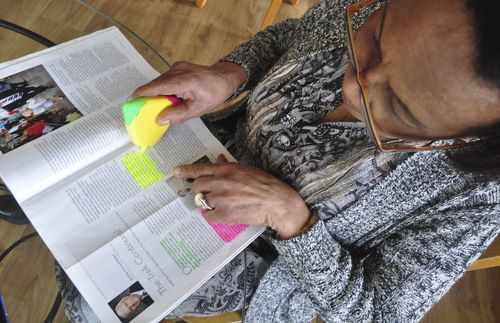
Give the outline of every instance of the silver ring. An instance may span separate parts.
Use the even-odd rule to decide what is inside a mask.
[[[215,209],[215,208],[209,205],[203,193],[197,193],[194,198],[194,201],[197,206],[207,211],[211,211]]]

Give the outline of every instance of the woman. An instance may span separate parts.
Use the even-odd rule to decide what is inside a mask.
[[[276,231],[277,237],[270,240],[280,254],[259,281],[249,274],[248,296],[252,295],[246,322],[309,322],[317,314],[331,322],[417,321],[436,303],[496,236],[500,230],[500,186],[497,179],[498,147],[494,140],[500,126],[500,56],[494,31],[500,27],[491,12],[498,12],[500,5],[493,1],[451,0],[393,0],[388,4],[377,2],[365,8],[350,7],[354,31],[361,27],[351,38],[347,37],[345,10],[352,1],[326,0],[311,9],[300,20],[287,20],[258,34],[220,62],[209,67],[180,63],[154,81],[138,89],[134,96],[173,94],[184,98],[184,104],[166,111],[157,121],[175,124],[207,113],[224,100],[247,89],[252,91],[245,105],[229,113],[240,114],[234,139],[237,160],[250,165],[228,163],[221,156],[218,163],[177,167],[175,176],[195,179],[193,189],[204,194],[205,202],[214,209],[206,213],[215,222],[264,224]],[[174,315],[205,314],[242,308],[241,262],[238,258],[174,311]],[[266,265],[252,253],[249,257],[249,273],[258,273]],[[464,142],[449,138],[480,137],[480,143],[459,148]],[[436,149],[414,153],[407,149],[428,145],[432,140]],[[484,164],[475,172],[472,158],[479,156]],[[385,152],[390,147],[400,147],[397,152]],[[373,1],[362,1],[362,7]]]

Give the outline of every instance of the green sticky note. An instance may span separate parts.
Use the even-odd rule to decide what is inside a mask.
[[[165,175],[159,171],[154,161],[147,153],[147,151],[144,151],[140,153],[135,152],[131,152],[122,158],[122,162],[138,184],[142,189],[154,184],[163,179]]]
[[[126,125],[130,125],[134,119],[139,113],[142,106],[145,104],[146,100],[143,96],[139,98],[127,102],[122,105],[122,110],[124,118],[124,121]]]

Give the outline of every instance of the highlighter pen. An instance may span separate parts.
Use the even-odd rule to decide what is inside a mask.
[[[139,147],[144,151],[149,147],[157,143],[169,128],[169,125],[158,125],[156,120],[160,113],[167,108],[174,106],[182,102],[180,99],[174,96],[156,96],[152,97],[140,97],[122,104],[122,109],[125,126],[132,143]]]

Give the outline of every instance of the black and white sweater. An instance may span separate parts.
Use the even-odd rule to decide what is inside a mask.
[[[433,304],[437,302],[479,256],[500,232],[500,183],[493,179],[480,179],[457,168],[450,158],[450,153],[445,151],[408,154],[390,154],[377,152],[362,123],[320,123],[323,116],[341,103],[342,79],[345,63],[345,7],[352,1],[340,0],[325,0],[307,12],[302,19],[287,20],[260,33],[223,59],[242,65],[247,71],[249,77],[240,90],[251,90],[235,139],[237,159],[261,168],[292,185],[322,219],[302,236],[285,241],[273,241],[280,255],[258,282],[266,267],[258,256],[249,252],[246,275],[243,275],[243,259],[240,255],[178,307],[170,316],[215,314],[241,308],[245,276],[248,283],[248,295],[253,294],[245,322],[309,322],[317,313],[329,322],[417,322]],[[76,289],[59,269],[58,280],[64,297],[67,315],[75,322],[94,322],[98,320]],[[356,21],[358,27],[371,12],[364,12]]]
[[[308,322],[317,313],[329,322],[417,322],[444,294],[500,232],[500,186],[497,180],[481,180],[459,170],[451,160],[448,152],[426,152],[411,154],[383,154],[376,151],[363,126],[355,123],[319,123],[320,118],[340,104],[345,47],[345,7],[353,1],[325,0],[307,12],[302,19],[285,21],[258,34],[222,60],[238,63],[247,70],[248,78],[241,90],[250,89],[244,125],[239,136],[240,157],[286,181],[298,191],[311,208],[316,210],[322,219],[307,233],[291,240],[273,242],[281,255],[266,273],[252,299],[247,318],[247,322]],[[358,27],[367,16],[357,17]]]

